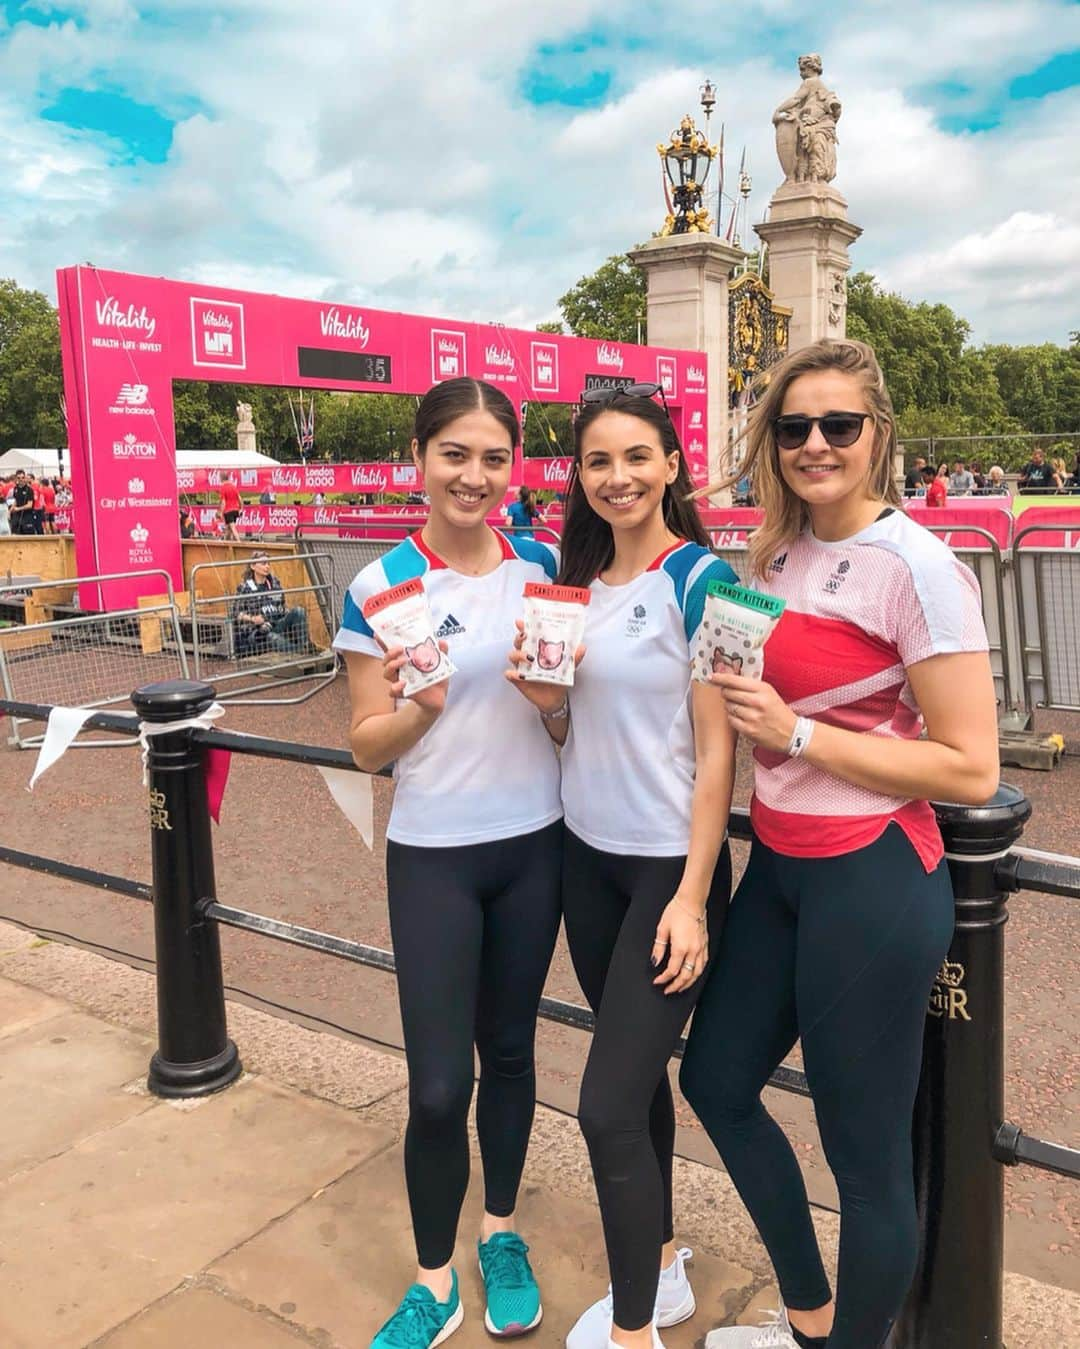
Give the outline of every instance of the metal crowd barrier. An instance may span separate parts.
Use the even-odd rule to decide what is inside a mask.
[[[1042,534],[1067,532],[1064,525],[1033,524],[1019,529],[1014,539],[1012,554],[1017,603],[1018,643],[1024,691],[1028,708],[1041,707],[1080,712],[1080,549],[1022,547],[1024,540]]]
[[[892,1349],[968,1349],[1001,1345],[1004,1238],[1003,1166],[1026,1165],[1080,1179],[1080,1151],[1029,1136],[1004,1116],[1004,936],[1008,896],[1021,888],[1080,900],[1080,859],[1017,848],[1031,805],[1019,790],[1003,785],[985,807],[936,805],[956,898],[955,936],[931,995],[924,1037],[923,1066],[913,1123],[916,1192],[920,1227],[920,1258],[912,1287],[893,1333]],[[357,771],[348,752],[216,730],[182,728],[148,738],[148,799],[153,886],[0,846],[0,861],[151,901],[154,909],[159,1046],[149,1065],[148,1088],[160,1097],[197,1097],[225,1088],[241,1074],[241,1056],[227,1032],[219,927],[238,928],[385,971],[394,971],[393,953],[222,903],[217,898],[203,753],[209,747],[271,759]],[[89,723],[99,729],[134,732],[140,719],[161,725],[183,722],[207,709],[217,695],[206,683],[171,682],[140,687],[130,696],[138,717],[99,712]],[[544,997],[541,1016],[589,1032],[593,1015],[581,1007]],[[809,1096],[805,1075],[783,1066],[769,1083],[782,1090]],[[52,708],[0,700],[0,713],[44,721]],[[752,838],[748,812],[735,810],[729,827],[733,838]]]
[[[22,619],[0,629],[0,688],[6,698],[32,703],[73,703],[84,708],[127,704],[134,684],[173,678],[188,679],[189,672],[181,625],[181,611],[167,570],[154,570],[53,579],[27,577],[0,586],[0,615]],[[102,587],[113,582],[138,581],[144,590],[147,577],[160,578],[160,594],[143,596],[134,608],[106,609]],[[12,717],[9,744],[31,749],[40,743],[41,735],[24,735],[22,718]],[[78,598],[96,590],[98,610],[83,610]],[[90,740],[75,742],[84,748],[103,747],[116,741]]]
[[[192,637],[195,679],[212,678],[222,698],[235,703],[295,704],[309,699],[337,674],[337,658],[330,646],[336,627],[333,599],[333,560],[322,550],[308,554],[275,554],[269,558],[272,569],[299,562],[308,576],[315,575],[313,583],[282,587],[281,594],[286,610],[301,609],[304,613],[302,631],[294,628],[280,643],[249,638],[238,615],[251,608],[255,596],[235,593],[251,559],[196,564],[190,571]],[[299,683],[313,685],[293,697],[270,697],[267,691]]]

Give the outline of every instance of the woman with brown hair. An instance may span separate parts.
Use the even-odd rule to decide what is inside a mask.
[[[763,680],[716,673],[733,729],[755,745],[754,842],[693,1023],[681,1081],[758,1228],[778,1274],[783,1304],[770,1325],[715,1330],[706,1339],[707,1349],[878,1349],[888,1332],[912,1277],[917,1250],[910,1130],[928,995],[953,933],[953,895],[931,798],[979,805],[993,795],[998,779],[995,699],[977,583],[942,543],[903,514],[893,476],[896,418],[873,350],[856,341],[822,341],[796,352],[770,371],[770,385],[750,416],[745,463],[765,519],[750,543],[750,566],[756,588],[786,600],[785,611],[767,645]],[[799,1039],[823,1145],[840,1194],[841,1230],[835,1303],[821,1260],[796,1155],[760,1101],[760,1091]]]

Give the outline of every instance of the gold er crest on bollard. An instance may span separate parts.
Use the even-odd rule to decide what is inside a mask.
[[[166,805],[165,795],[161,790],[151,789],[149,793],[149,802],[150,824],[152,829],[173,831]]]
[[[950,962],[947,958],[943,963],[937,975],[931,992],[928,1009],[930,1015],[951,1020],[960,1019],[971,1023],[972,1018],[967,1009],[967,993],[962,986],[965,978],[965,967],[958,962]]]

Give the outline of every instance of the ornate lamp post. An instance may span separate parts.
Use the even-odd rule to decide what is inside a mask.
[[[711,217],[703,205],[704,187],[718,148],[709,144],[707,136],[698,132],[691,116],[687,114],[672,133],[668,144],[658,144],[657,149],[661,158],[665,175],[664,188],[668,211],[660,236],[693,232],[709,233],[711,228]]]

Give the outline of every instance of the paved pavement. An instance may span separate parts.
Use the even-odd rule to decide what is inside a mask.
[[[230,1027],[248,1071],[230,1090],[197,1102],[163,1102],[147,1094],[143,1080],[153,1047],[154,989],[148,974],[0,922],[0,1304],[0,1344],[5,1349],[188,1349],[192,1343],[241,1349],[361,1348],[398,1298],[410,1267],[411,1245],[399,1157],[405,1105],[406,1072],[399,1056],[230,1003]],[[519,1211],[545,1295],[546,1320],[530,1343],[557,1347],[582,1306],[602,1292],[606,1278],[586,1156],[574,1120],[556,1111],[540,1108]],[[670,1349],[691,1349],[712,1324],[752,1315],[772,1298],[767,1261],[724,1174],[682,1158],[676,1163],[680,1235],[697,1249],[691,1272],[701,1308],[692,1322],[664,1335]],[[1009,1275],[1006,1337],[1011,1349],[1077,1344],[1080,1295]],[[474,1186],[464,1220],[457,1258],[466,1302],[466,1324],[454,1341],[463,1349],[486,1344],[471,1238],[480,1215]],[[836,1218],[824,1211],[816,1217],[826,1253],[835,1249]]]

